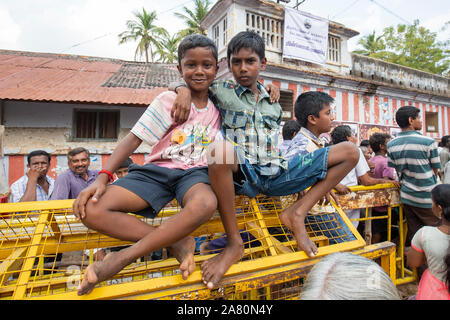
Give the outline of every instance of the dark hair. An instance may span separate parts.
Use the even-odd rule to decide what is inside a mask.
[[[239,50],[243,48],[247,48],[251,49],[258,55],[261,60],[265,58],[265,45],[264,41],[261,36],[256,33],[252,31],[242,31],[233,37],[230,41],[227,48],[227,56],[228,64],[230,64],[230,58],[232,54],[239,52]]]
[[[448,143],[450,139],[450,135],[445,135],[447,136],[443,136],[440,143],[442,147],[446,147],[446,146]]]
[[[294,136],[300,129],[301,128],[299,124],[296,120],[290,120],[286,121],[282,129],[282,132],[283,140],[292,140],[292,139]]]
[[[360,147],[369,147],[370,145],[369,140],[365,139],[366,140],[362,140],[360,143]]]
[[[438,185],[432,189],[431,193],[432,199],[436,204],[442,207],[443,217],[445,220],[450,221],[450,184],[440,184]]]
[[[89,158],[90,154],[88,150],[82,147],[78,147],[73,149],[72,149],[68,152],[67,156],[69,160],[74,156],[83,152],[85,152]]]
[[[379,152],[380,150],[380,145],[383,145],[387,142],[385,141],[391,138],[390,134],[384,133],[379,133],[379,132],[371,135],[369,139],[370,147],[372,148],[373,152]]]
[[[118,168],[119,169],[124,168],[128,168],[132,163],[133,165],[133,162],[131,158],[127,158],[124,162],[122,162]]]
[[[178,47],[178,64],[181,65],[181,61],[185,56],[187,51],[194,48],[201,47],[205,47],[210,49],[212,54],[216,61],[217,64],[218,60],[218,53],[217,48],[214,42],[209,38],[205,36],[198,34],[192,34],[183,38]]]
[[[301,94],[296,100],[294,109],[296,118],[299,123],[301,127],[306,127],[308,123],[308,116],[312,115],[319,118],[319,114],[325,105],[333,103],[334,99],[329,95],[323,92],[317,91],[309,91]]]
[[[27,162],[29,166],[32,157],[39,156],[46,156],[48,160],[48,163],[50,163],[51,156],[50,155],[50,154],[43,150],[37,150],[30,152],[27,157]]]
[[[413,106],[403,106],[397,110],[395,117],[396,121],[400,128],[405,128],[409,126],[409,118],[411,118],[416,119],[420,112],[420,109],[417,108]]]
[[[340,125],[333,129],[333,131],[331,133],[332,142],[333,144],[337,144],[341,142],[348,141],[347,138],[352,136],[352,131],[350,126],[346,125]]]

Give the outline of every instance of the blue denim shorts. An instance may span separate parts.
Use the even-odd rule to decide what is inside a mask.
[[[323,180],[327,174],[329,147],[325,147],[304,155],[299,155],[289,158],[287,170],[276,166],[262,166],[250,164],[236,149],[236,153],[238,158],[240,172],[234,176],[235,193],[246,195],[249,197],[254,197],[259,193],[269,196],[283,196],[293,194],[305,190],[319,180]]]
[[[152,164],[148,164],[141,166],[135,164],[129,165],[129,171],[127,175],[115,181],[113,184],[120,186],[134,193],[146,201],[150,206],[145,209],[134,213],[149,218],[154,218],[165,205],[175,198],[181,204],[185,194],[194,184],[201,183],[210,184],[207,167],[193,168],[187,170],[175,169],[170,169]]]

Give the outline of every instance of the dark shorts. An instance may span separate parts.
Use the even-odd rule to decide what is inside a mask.
[[[441,224],[441,220],[434,215],[431,208],[425,208],[417,207],[409,205],[403,203],[403,208],[407,223],[407,236],[406,245],[410,246],[409,245],[414,235],[418,230],[424,226],[438,226]]]
[[[259,193],[269,196],[283,196],[293,194],[304,190],[314,184],[319,180],[323,180],[327,174],[329,147],[325,147],[308,154],[302,156],[298,155],[289,159],[287,169],[283,169],[278,167],[266,167],[250,164],[247,159],[243,158],[239,152],[236,152],[238,157],[240,171],[234,175],[234,182],[236,193],[254,197]]]
[[[156,217],[160,210],[169,202],[175,198],[181,205],[185,193],[193,186],[199,183],[210,184],[207,167],[194,168],[186,170],[178,169],[170,169],[152,164],[148,164],[141,166],[135,164],[129,165],[129,171],[127,175],[113,183],[130,191],[137,195],[149,203],[149,207],[145,209],[134,213],[148,218],[152,218]]]

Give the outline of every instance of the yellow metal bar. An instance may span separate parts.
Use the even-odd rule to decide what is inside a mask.
[[[251,198],[251,203],[254,211],[257,217],[259,225],[260,225],[264,236],[264,241],[266,241],[269,248],[269,250],[272,256],[278,255],[273,242],[267,229],[265,222],[255,198]]]
[[[13,295],[12,299],[24,299],[26,292],[26,285],[30,277],[32,268],[36,257],[38,253],[40,243],[48,218],[49,212],[41,213],[30,247],[28,249],[23,267],[18,279],[17,287]]]
[[[8,274],[12,271],[20,270],[19,269],[23,262],[23,257],[27,251],[27,247],[21,247],[23,248],[18,248],[12,252],[10,256],[3,261],[0,265],[0,285],[1,287],[4,283],[4,282],[8,280]]]
[[[0,206],[0,213],[13,213],[29,211],[55,210],[67,209],[71,209],[74,201],[73,198],[69,200],[63,200],[41,201],[28,202],[10,203],[2,203]]]
[[[331,198],[330,202],[336,210],[341,217],[344,222],[350,230],[357,240],[356,240],[360,246],[364,246],[365,245],[365,241],[361,236],[360,234],[354,226],[350,219],[349,219],[344,211],[338,206],[337,206],[335,202]]]

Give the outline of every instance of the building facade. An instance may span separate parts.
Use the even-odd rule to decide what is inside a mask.
[[[229,40],[240,31],[247,30],[256,31],[266,42],[266,56],[268,63],[266,70],[261,73],[261,82],[276,84],[281,90],[281,103],[285,120],[294,118],[293,105],[297,96],[306,91],[314,90],[326,92],[335,98],[334,115],[336,124],[347,123],[358,133],[359,140],[367,139],[374,132],[381,131],[396,135],[399,130],[395,122],[395,111],[402,106],[411,105],[420,108],[423,121],[422,134],[438,139],[450,133],[449,123],[450,119],[450,99],[448,87],[448,78],[397,65],[355,54],[349,52],[347,46],[348,39],[360,33],[335,22],[329,20],[327,63],[323,66],[299,60],[283,59],[282,54],[284,11],[284,6],[271,1],[257,0],[223,0],[217,2],[205,18],[202,23],[218,47],[220,64],[219,77],[224,78],[233,77],[227,68],[226,49]]]

